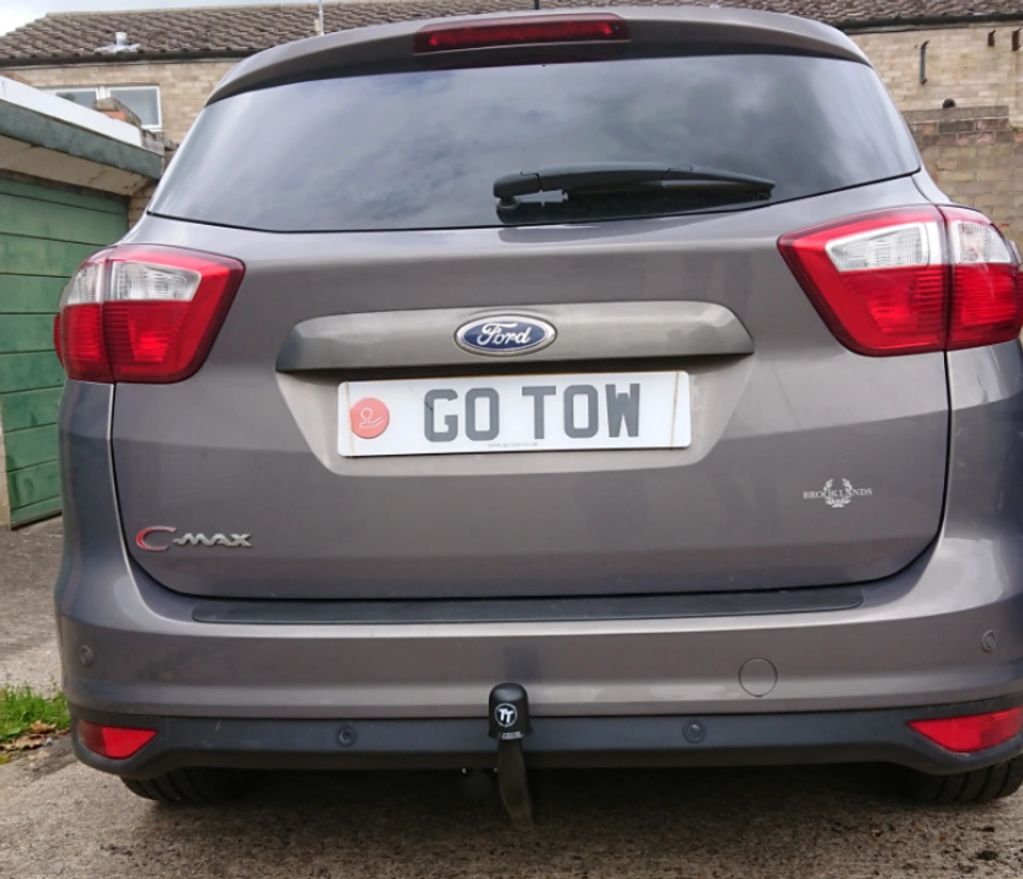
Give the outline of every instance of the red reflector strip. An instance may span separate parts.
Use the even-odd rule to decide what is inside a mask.
[[[971,753],[981,751],[1005,743],[1023,732],[1023,707],[1017,707],[995,712],[968,716],[910,721],[909,727],[947,750],[960,753]]]
[[[414,52],[419,53],[473,49],[512,45],[598,41],[622,41],[630,39],[626,21],[614,15],[589,14],[587,15],[508,18],[465,23],[428,25],[414,35]]]
[[[79,720],[77,726],[79,741],[89,750],[101,756],[111,759],[125,759],[133,755],[156,736],[156,731],[151,729],[110,726]]]

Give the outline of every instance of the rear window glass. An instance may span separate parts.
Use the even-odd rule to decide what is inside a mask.
[[[919,159],[907,131],[872,68],[845,60],[777,55],[720,55],[425,71],[304,81],[243,93],[205,108],[156,195],[152,212],[177,218],[270,231],[329,231],[502,226],[492,185],[499,176],[542,167],[615,162],[650,162],[672,167],[695,165],[774,180],[773,203],[914,172]]]

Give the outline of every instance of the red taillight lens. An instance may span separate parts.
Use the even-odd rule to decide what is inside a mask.
[[[60,314],[58,313],[54,318],[52,333],[52,340],[58,361],[63,365],[61,330]]]
[[[825,322],[840,341],[853,350],[865,354],[886,354],[943,349],[947,316],[946,291],[946,269],[943,256],[943,226],[940,213],[933,207],[865,215],[783,236],[779,243],[781,252]]]
[[[1005,743],[1023,732],[1023,706],[979,715],[911,721],[909,727],[947,750],[962,753],[971,753],[987,749]]]
[[[425,27],[414,35],[414,52],[421,53],[484,48],[508,45],[627,40],[630,34],[626,22],[614,14],[585,14],[579,15],[537,16],[430,25]]]
[[[133,755],[156,736],[156,731],[152,729],[120,727],[100,724],[79,720],[77,726],[79,740],[89,750],[101,756],[112,759],[125,759]]]
[[[61,349],[63,365],[69,377],[90,381],[109,382],[113,380],[110,369],[103,337],[103,322],[102,305],[98,303],[84,303],[65,307],[60,316],[62,339]]]
[[[175,382],[195,373],[206,357],[244,273],[244,266],[235,259],[166,247],[126,245],[101,252],[83,263],[65,289],[59,321],[61,359],[70,378],[99,381]]]
[[[1023,320],[1019,269],[1013,252],[992,223],[983,215],[967,209],[919,207],[876,212],[792,233],[779,239],[779,249],[809,297],[835,336],[850,349],[866,355],[891,355],[993,344],[1011,339],[1019,333]]]
[[[956,208],[943,208],[942,212],[948,224],[953,291],[948,344],[948,348],[962,348],[1007,341],[1017,336],[1023,323],[1023,297],[1021,293],[1021,276],[1013,253],[997,229],[986,217],[973,211]]]

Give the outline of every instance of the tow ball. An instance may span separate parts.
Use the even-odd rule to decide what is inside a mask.
[[[493,688],[489,697],[489,736],[497,740],[496,777],[500,798],[514,826],[519,830],[533,827],[533,810],[523,749],[523,741],[531,731],[528,700],[528,695],[524,687],[516,683],[502,683]]]

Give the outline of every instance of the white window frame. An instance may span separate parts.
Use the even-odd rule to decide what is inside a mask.
[[[163,122],[161,94],[160,85],[115,85],[102,85],[63,86],[50,88],[46,90],[55,94],[73,92],[93,92],[97,100],[114,97],[111,90],[126,91],[155,91],[156,97],[157,120],[156,124],[143,124],[142,128],[149,131],[161,131]]]
[[[99,96],[99,88],[94,86],[82,86],[78,87],[63,87],[48,89],[46,90],[57,95],[62,95],[66,93],[75,93],[90,92],[94,94],[98,100]]]

